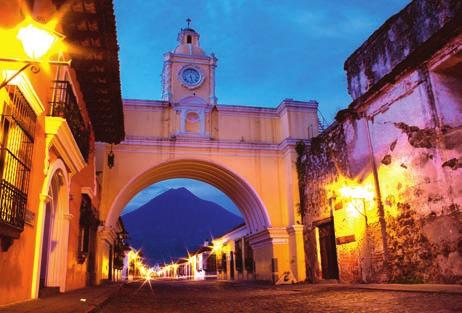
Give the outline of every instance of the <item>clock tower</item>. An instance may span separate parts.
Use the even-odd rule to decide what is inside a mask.
[[[178,46],[172,51],[164,54],[164,64],[162,74],[162,99],[168,101],[174,105],[191,106],[212,106],[216,105],[217,101],[215,94],[215,71],[217,60],[213,53],[208,56],[200,46],[200,34],[190,27],[191,20],[187,19],[188,25],[186,29],[181,29],[178,35]]]

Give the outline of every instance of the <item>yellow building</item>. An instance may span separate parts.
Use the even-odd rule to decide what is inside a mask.
[[[40,0],[34,1],[0,0],[0,145],[0,245],[0,305],[36,298],[43,293],[73,290],[96,281],[95,242],[99,219],[97,207],[99,203],[95,158],[95,140],[116,144],[124,137],[120,84],[118,73],[117,46],[112,1],[73,1],[72,5],[62,0]]]
[[[162,100],[124,100],[125,140],[114,148],[109,145],[97,145],[97,170],[102,172],[100,217],[104,224],[98,243],[100,247],[99,263],[102,267],[100,280],[108,277],[105,266],[108,255],[107,240],[114,231],[114,226],[124,207],[133,196],[153,183],[172,178],[192,178],[211,184],[226,193],[241,211],[249,233],[249,241],[254,253],[256,279],[272,280],[275,265],[282,272],[292,272],[298,280],[303,281],[305,276],[303,240],[301,218],[298,212],[299,194],[295,164],[296,159],[295,144],[298,140],[309,140],[318,131],[317,105],[315,101],[303,102],[285,98],[277,108],[254,107],[219,104],[215,93],[215,74],[217,59],[213,54],[207,55],[200,46],[199,33],[190,28],[180,30],[177,47],[164,55],[164,66],[162,74]],[[106,165],[109,155],[115,159],[113,168]]]

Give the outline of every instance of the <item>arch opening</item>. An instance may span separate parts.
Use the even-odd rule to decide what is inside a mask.
[[[241,213],[250,233],[256,233],[263,230],[271,225],[267,211],[262,201],[252,186],[241,177],[232,171],[220,165],[206,161],[185,159],[187,160],[180,160],[168,161],[152,168],[131,179],[118,194],[113,201],[106,219],[106,226],[110,227],[114,225],[128,202],[139,192],[149,186],[158,182],[170,179],[179,178],[184,178],[197,180],[211,185],[222,191],[225,194],[234,202]]]
[[[169,179],[149,186],[137,194],[127,205],[124,209],[121,216],[125,228],[129,235],[129,244],[135,249],[142,249],[144,259],[150,264],[161,264],[171,260],[179,260],[200,247],[212,245],[213,240],[233,230],[245,227],[241,212],[228,196],[218,189],[210,185],[200,181],[189,179]]]

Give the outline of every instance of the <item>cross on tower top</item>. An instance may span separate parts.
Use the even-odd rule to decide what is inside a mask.
[[[192,20],[189,18],[186,19],[186,20],[188,28],[190,28],[190,24]]]

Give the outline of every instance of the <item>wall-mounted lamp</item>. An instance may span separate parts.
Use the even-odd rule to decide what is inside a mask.
[[[21,44],[25,54],[29,58],[0,58],[0,62],[6,62],[23,63],[24,65],[14,74],[6,78],[0,85],[0,90],[7,85],[22,72],[31,66],[32,72],[36,73],[40,70],[38,66],[41,63],[53,65],[64,65],[69,66],[72,61],[59,61],[48,59],[53,47],[55,47],[64,37],[63,35],[48,28],[47,26],[36,21],[31,18],[26,18],[26,20],[19,25],[16,37],[14,39],[10,38],[1,38],[6,40],[6,44],[16,45],[16,43],[12,43],[11,41],[19,40]]]

